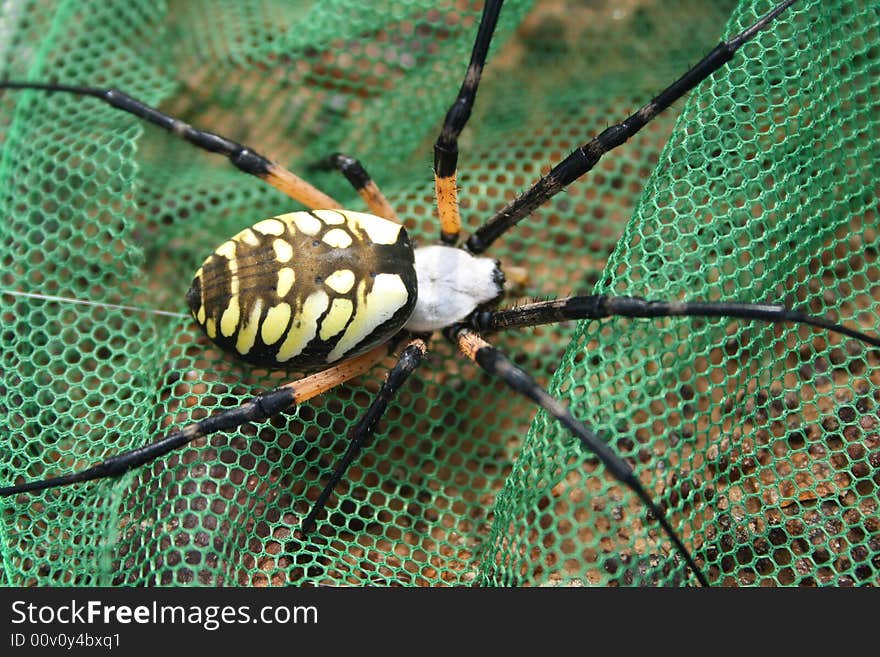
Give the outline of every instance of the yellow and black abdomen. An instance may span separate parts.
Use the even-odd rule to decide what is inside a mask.
[[[413,250],[405,229],[399,224],[368,214],[339,210],[318,210],[310,212],[295,212],[260,221],[220,245],[196,273],[186,299],[198,324],[219,347],[250,363],[268,368],[317,369],[363,352],[395,335],[407,321],[417,301],[417,288]]]

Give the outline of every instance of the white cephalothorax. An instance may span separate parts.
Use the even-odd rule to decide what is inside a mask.
[[[415,308],[404,328],[416,332],[429,332],[447,327],[463,319],[477,307],[499,297],[503,292],[504,277],[496,260],[488,258],[476,257],[461,249],[442,245],[434,245],[415,249],[415,267],[418,284],[418,296]]]

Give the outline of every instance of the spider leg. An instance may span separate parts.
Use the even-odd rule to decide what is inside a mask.
[[[370,209],[372,213],[398,223],[402,223],[386,198],[379,188],[369,175],[359,160],[343,153],[333,153],[329,157],[311,166],[322,169],[330,168],[335,169],[342,173]]]
[[[780,305],[731,302],[677,301],[650,301],[638,297],[594,295],[583,295],[530,303],[508,309],[477,311],[467,320],[469,326],[478,331],[495,331],[540,325],[575,319],[599,319],[612,316],[639,317],[645,318],[677,316],[722,317],[782,323],[786,322],[804,324],[833,331],[856,339],[876,347],[880,347],[880,338],[872,336],[820,317],[811,315]]]
[[[564,404],[550,395],[530,376],[514,364],[502,353],[469,328],[458,325],[446,330],[445,335],[469,358],[474,361],[489,374],[501,378],[511,389],[536,403],[580,440],[583,446],[598,457],[612,475],[636,494],[659,522],[702,586],[709,586],[708,581],[671,525],[660,507],[655,503],[630,466],[587,426],[576,419]]]
[[[116,108],[161,127],[201,149],[225,155],[235,167],[244,172],[256,176],[311,209],[329,209],[342,207],[339,203],[285,168],[243,145],[220,135],[199,129],[144,103],[117,89],[47,83],[16,81],[0,81],[0,89],[28,89],[67,93],[79,96],[94,97]]]
[[[67,475],[49,479],[38,480],[0,488],[0,496],[8,496],[28,492],[32,492],[107,477],[114,477],[154,460],[198,438],[221,431],[235,428],[246,423],[264,420],[290,407],[308,400],[356,376],[366,372],[387,355],[389,345],[385,344],[327,369],[256,396],[237,407],[217,412],[199,421],[187,425],[148,445],[118,454],[84,470]]]
[[[492,37],[502,5],[502,0],[486,0],[468,67],[457,97],[447,113],[439,136],[434,146],[434,166],[435,190],[441,227],[441,239],[445,244],[456,244],[461,232],[461,220],[458,203],[456,174],[458,155],[458,137],[469,119]]]
[[[373,434],[376,425],[384,413],[390,401],[404,382],[420,363],[427,350],[427,344],[422,338],[416,338],[409,342],[402,352],[395,366],[390,372],[370,406],[351,431],[349,444],[344,455],[337,465],[305,519],[301,522],[300,531],[306,535],[311,529],[318,515],[325,506],[334,489],[365,444]]]
[[[499,237],[567,186],[591,170],[605,153],[627,141],[660,113],[733,58],[735,52],[797,0],[785,0],[744,31],[721,43],[698,63],[649,102],[625,120],[606,129],[590,141],[576,149],[531,187],[492,216],[470,236],[466,243],[468,250],[475,254],[482,253]]]

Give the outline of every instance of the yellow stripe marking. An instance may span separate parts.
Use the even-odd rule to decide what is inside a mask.
[[[283,234],[285,229],[284,224],[277,219],[272,218],[261,221],[255,224],[252,228],[257,231],[266,235],[272,235],[279,236]]]
[[[256,235],[251,228],[247,228],[234,237],[233,240],[237,239],[242,241],[250,246],[254,247],[258,247],[260,244],[260,239]]]
[[[206,319],[205,326],[205,331],[209,338],[213,339],[217,337],[216,322],[215,318],[211,317]]]
[[[257,333],[260,327],[259,321],[262,309],[262,299],[257,298],[247,320],[239,331],[237,338],[235,347],[239,354],[246,355],[254,345]]]
[[[305,234],[311,236],[317,235],[321,230],[323,226],[321,221],[310,214],[303,212],[298,212],[287,215],[294,223],[299,230]]]
[[[220,319],[220,332],[224,337],[228,337],[232,336],[236,329],[241,318],[238,293],[239,293],[239,280],[237,275],[238,263],[235,257],[236,243],[230,240],[221,245],[215,252],[217,254],[227,258],[227,264],[230,275],[230,299],[227,307],[223,312]]]
[[[318,318],[322,315],[329,305],[329,298],[325,291],[321,290],[312,293],[306,299],[278,352],[276,359],[280,362],[284,362],[300,354],[318,332]]]
[[[200,305],[196,315],[197,322],[201,325],[204,325],[206,317],[205,298],[205,291],[202,277],[203,275],[203,269],[201,266],[195,274],[193,285],[197,284],[199,289]]]
[[[273,242],[273,248],[275,252],[276,258],[280,263],[285,263],[291,260],[293,256],[293,248],[290,243],[283,239],[275,239]]]
[[[234,241],[228,240],[215,250],[215,254],[219,256],[227,258],[229,261],[233,261],[235,259],[236,245]]]
[[[340,211],[324,210],[315,210],[314,214],[321,218],[327,225],[340,225],[346,222],[346,217]]]
[[[339,294],[346,294],[353,288],[355,281],[355,275],[353,271],[348,269],[344,269],[336,271],[325,279],[325,284]]]
[[[290,291],[295,281],[295,271],[291,268],[285,267],[278,270],[278,281],[276,291],[277,297],[285,298]]]
[[[232,296],[227,307],[222,314],[220,322],[220,331],[224,337],[229,337],[233,335],[239,322],[241,314],[239,304],[239,300],[238,296]]]
[[[279,340],[286,330],[290,321],[291,313],[291,307],[287,302],[282,302],[268,310],[263,322],[261,329],[261,337],[264,343],[268,345],[273,344]]]
[[[348,248],[352,243],[352,238],[346,231],[337,228],[329,230],[323,237],[322,241],[331,246],[337,248]]]
[[[366,282],[362,280],[357,288],[358,304],[354,317],[342,337],[327,357],[328,363],[338,360],[354,349],[377,327],[391,318],[407,302],[409,294],[403,281],[398,275],[384,273],[376,276],[369,295],[365,294]]]
[[[233,298],[236,298],[239,292],[239,280],[237,275],[238,265],[237,259],[233,258],[227,261],[228,268],[230,273],[230,293]]]
[[[349,223],[361,228],[368,236],[371,241],[376,244],[393,244],[397,242],[402,225],[370,214],[348,211],[344,211],[345,216],[349,219]]]
[[[335,298],[332,303],[330,308],[322,323],[320,333],[320,338],[325,341],[339,333],[344,329],[352,314],[354,308],[353,304],[349,299],[341,298]]]

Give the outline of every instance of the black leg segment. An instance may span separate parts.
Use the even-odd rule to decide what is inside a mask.
[[[7,496],[36,491],[107,477],[114,477],[159,458],[194,440],[217,432],[231,430],[246,423],[261,421],[304,402],[346,381],[367,371],[386,355],[389,342],[369,351],[299,380],[288,383],[268,392],[255,396],[236,407],[218,411],[202,420],[187,425],[148,445],[119,454],[89,468],[72,474],[49,479],[32,481],[0,488],[0,496]]]
[[[872,346],[880,347],[880,338],[869,335],[823,318],[811,315],[779,305],[730,302],[676,301],[650,301],[638,297],[591,295],[584,295],[524,304],[510,309],[477,311],[468,318],[468,325],[476,331],[490,332],[549,324],[567,320],[598,319],[614,316],[649,318],[680,316],[703,317],[719,317],[780,323],[793,323],[814,326],[854,338]]]
[[[163,128],[199,148],[226,156],[233,165],[241,171],[262,179],[311,209],[327,209],[340,207],[339,203],[283,167],[244,145],[211,132],[196,128],[149,105],[117,89],[47,83],[12,81],[1,81],[0,89],[29,89],[65,93],[96,98],[116,108]]]
[[[301,523],[300,532],[305,535],[310,532],[318,515],[322,511],[337,485],[344,475],[348,468],[358,455],[365,444],[372,436],[376,426],[386,410],[389,403],[408,377],[417,367],[427,351],[427,344],[420,338],[415,338],[403,349],[397,363],[390,372],[370,406],[351,431],[349,444],[342,458],[334,470],[308,514]]]
[[[500,236],[567,186],[591,170],[605,153],[627,141],[656,116],[733,58],[737,50],[797,0],[785,0],[747,29],[730,39],[722,42],[696,65],[635,113],[621,122],[606,129],[592,140],[576,149],[531,187],[495,214],[468,239],[467,247],[473,254],[482,253]]]
[[[151,444],[113,456],[90,468],[68,475],[0,488],[0,496],[8,496],[28,492],[33,492],[102,478],[119,476],[135,468],[157,459],[194,440],[220,431],[232,429],[246,423],[264,420],[294,405],[296,392],[292,387],[281,387],[250,399],[236,408],[220,411],[202,420],[184,427]]]
[[[471,113],[492,37],[501,10],[502,0],[486,0],[468,68],[456,99],[446,114],[440,134],[434,146],[434,168],[435,186],[441,230],[441,240],[448,244],[453,244],[458,240],[461,230],[461,223],[457,195],[457,184],[458,138],[467,122]]]
[[[589,428],[574,417],[566,406],[546,392],[534,379],[514,364],[504,355],[468,328],[459,326],[448,329],[445,334],[468,357],[475,361],[488,374],[501,378],[511,389],[536,403],[580,440],[583,446],[598,457],[612,475],[636,494],[658,521],[702,586],[709,586],[708,581],[668,521],[664,512],[653,500],[636,476],[632,468]]]

